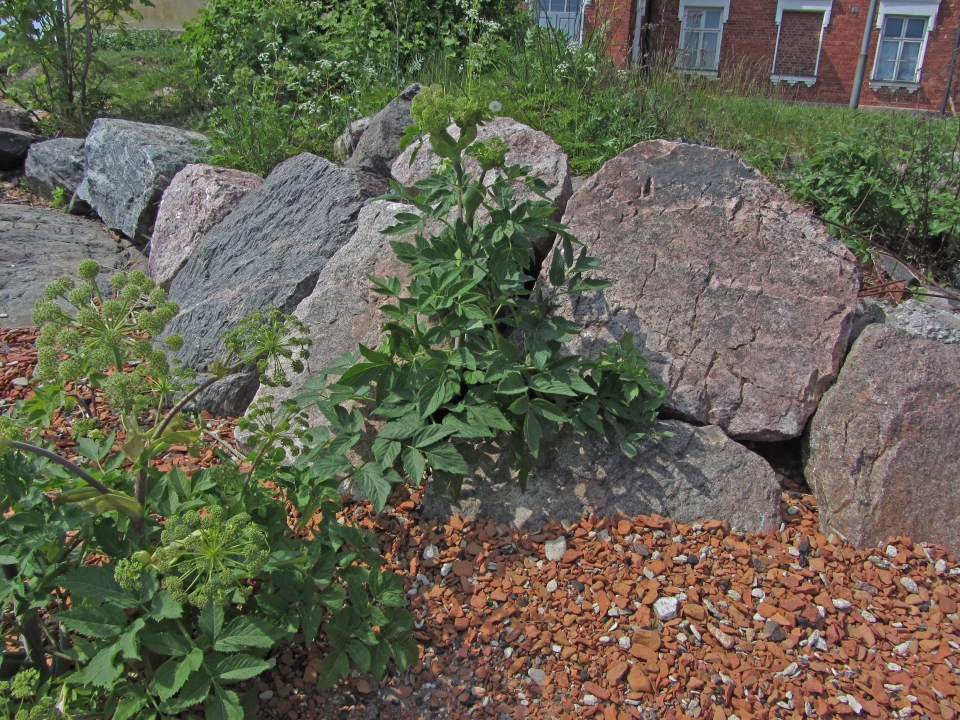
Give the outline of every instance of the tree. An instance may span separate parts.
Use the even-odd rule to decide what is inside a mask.
[[[140,18],[135,5],[153,6],[149,0],[5,0],[0,15],[0,67],[5,67],[8,74],[24,68],[40,67],[40,76],[25,88],[11,85],[0,75],[0,95],[26,107],[39,108],[50,112],[65,129],[85,133],[94,118],[96,110],[102,107],[104,96],[100,89],[102,74],[96,66],[95,55],[101,35],[108,30],[122,30],[125,18]]]

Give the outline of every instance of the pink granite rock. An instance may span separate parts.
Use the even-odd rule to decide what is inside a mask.
[[[149,262],[150,274],[161,287],[168,288],[176,275],[207,232],[225,218],[248,192],[263,183],[260,177],[250,173],[202,164],[191,164],[183,168],[174,178],[162,197],[152,237]]]
[[[654,141],[639,143],[605,164],[570,200],[563,221],[604,265],[599,275],[613,281],[606,291],[562,298],[557,310],[585,325],[583,333],[569,344],[569,350],[589,357],[630,331],[655,377],[670,390],[664,409],[688,421],[721,426],[730,437],[770,441],[799,436],[821,397],[839,372],[856,304],[859,275],[856,261],[844,245],[831,237],[819,221],[731,152],[692,144]],[[549,285],[545,271],[539,282]]]
[[[549,188],[546,195],[558,209],[557,220],[561,216],[572,193],[572,187],[568,158],[558,144],[547,135],[508,117],[498,117],[478,129],[477,141],[486,141],[496,137],[503,141],[509,148],[506,158],[506,165],[526,165],[532,168],[530,174],[543,180]],[[412,187],[414,183],[429,176],[440,160],[426,142],[418,153],[414,162],[409,164],[416,144],[409,147],[392,163],[392,176],[404,186]],[[521,182],[514,182],[516,202],[541,199]],[[539,257],[545,256],[554,242],[552,236],[541,240],[536,246]],[[474,175],[481,170],[475,160],[469,158],[466,163],[467,171]],[[459,131],[455,125],[448,129],[454,137],[459,137]],[[488,177],[491,184],[495,179],[491,173]]]
[[[915,542],[938,543],[960,555],[960,432],[956,422],[960,405],[960,346],[914,336],[889,325],[869,324],[854,345],[834,386],[825,394],[811,422],[805,449],[805,474],[817,497],[821,530],[840,533],[857,547],[876,546],[892,536],[909,535]]]

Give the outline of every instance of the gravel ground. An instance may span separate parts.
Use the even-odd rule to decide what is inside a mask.
[[[960,566],[941,549],[894,537],[885,547],[857,550],[836,537],[818,533],[815,498],[801,492],[783,493],[782,524],[766,533],[733,533],[719,520],[684,526],[662,517],[586,518],[571,526],[549,525],[530,535],[484,521],[424,521],[419,514],[421,490],[402,487],[378,517],[366,503],[348,503],[343,515],[376,533],[389,564],[404,575],[422,649],[421,662],[402,675],[393,670],[381,683],[359,674],[325,694],[314,689],[326,647],[298,638],[275,652],[276,667],[246,689],[258,693],[260,717],[310,720],[316,718],[559,718],[704,718],[713,720],[850,716],[955,720],[960,709]],[[4,405],[30,392],[23,382],[34,362],[33,331],[0,332]],[[176,450],[160,462],[190,469],[216,461],[212,449],[197,459]],[[228,443],[232,438],[232,422],[215,420],[214,432]],[[50,433],[60,432],[58,447],[70,454],[60,420]]]

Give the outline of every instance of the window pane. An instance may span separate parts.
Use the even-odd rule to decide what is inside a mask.
[[[703,11],[697,10],[687,10],[684,21],[684,25],[685,29],[697,29],[703,27]]]
[[[899,42],[891,41],[885,41],[881,43],[880,56],[880,61],[896,61],[900,44]]]
[[[927,23],[926,19],[915,18],[913,19],[907,19],[906,24],[905,37],[918,39],[922,37],[924,31]]]
[[[702,38],[699,67],[706,69],[716,69],[717,50],[719,35],[718,33],[712,33],[704,32]]]
[[[917,62],[902,61],[899,66],[896,79],[899,81],[908,82],[916,82],[917,78]]]
[[[887,17],[885,21],[884,28],[883,37],[893,38],[902,36],[903,24],[903,19],[899,18]]]
[[[882,61],[877,64],[875,79],[878,80],[893,80],[895,64],[895,61]]]
[[[550,0],[550,11],[555,12],[564,12],[566,9],[566,0]]]
[[[901,61],[918,61],[921,47],[921,43],[911,42],[904,42],[901,57]]]
[[[721,11],[717,10],[708,10],[705,14],[704,27],[708,29],[720,29]]]

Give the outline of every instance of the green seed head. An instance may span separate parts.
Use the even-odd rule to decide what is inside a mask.
[[[93,281],[100,272],[100,268],[98,263],[91,259],[80,261],[78,268],[78,275],[83,279],[87,281]]]

